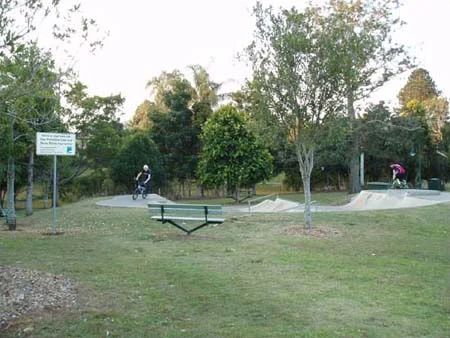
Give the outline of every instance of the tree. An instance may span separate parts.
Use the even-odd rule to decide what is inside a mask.
[[[148,81],[147,86],[151,91],[152,101],[145,100],[137,109],[133,117],[131,125],[138,128],[148,128],[152,125],[151,121],[153,113],[161,113],[170,111],[165,102],[166,93],[174,91],[176,86],[181,82],[187,81],[184,75],[178,69],[171,72],[162,72],[159,76],[155,77]],[[213,82],[205,68],[199,65],[191,65],[189,67],[193,75],[193,83],[189,85],[189,91],[190,99],[186,106],[193,111],[194,115],[195,124],[200,127],[212,113],[212,108],[219,102],[219,96],[218,92],[220,84]]]
[[[208,73],[205,68],[200,65],[191,65],[189,67],[193,74],[193,83],[195,91],[193,98],[195,102],[207,103],[211,108],[217,105],[218,101],[218,91],[221,85],[210,80],[210,77]]]
[[[152,174],[152,188],[155,189],[161,187],[163,180],[163,167],[160,153],[155,143],[151,140],[149,136],[141,132],[136,132],[127,138],[115,157],[112,164],[111,169],[112,178],[116,186],[120,187],[125,191],[131,192],[137,174],[142,170],[142,165],[147,164],[151,168]]]
[[[144,100],[136,109],[136,110],[132,118],[130,125],[131,127],[136,129],[145,130],[150,129],[151,125],[151,122],[149,116],[152,110],[152,106],[154,106],[154,103],[153,103],[148,100]]]
[[[123,125],[117,121],[100,121],[95,124],[95,128],[90,132],[89,139],[85,147],[85,153],[89,168],[92,169],[101,170],[106,168],[110,168],[115,157],[120,148],[120,146],[123,136]]]
[[[165,173],[167,181],[171,181],[178,180],[184,189],[184,183],[189,180],[195,178],[195,169],[197,165],[200,148],[199,138],[200,130],[199,126],[194,123],[193,111],[188,107],[192,99],[193,90],[189,82],[185,79],[180,79],[173,82],[170,90],[165,91],[163,95],[164,103],[168,110],[168,112],[153,113],[152,118],[152,122],[151,137],[159,147],[160,152],[164,159],[164,164],[167,169]]]
[[[413,71],[409,77],[407,82],[398,95],[400,103],[400,111],[402,115],[411,116],[415,116],[423,120],[427,123],[429,130],[432,144],[439,144],[442,140],[442,129],[448,118],[449,109],[448,108],[448,100],[443,97],[439,97],[440,93],[435,84],[428,71],[419,67]]]
[[[323,27],[322,17],[316,8],[308,8],[303,12],[299,12],[294,8],[276,13],[270,7],[265,10],[259,2],[253,10],[257,23],[254,41],[247,50],[248,55],[253,65],[253,75],[270,113],[274,114],[294,147],[302,179],[305,197],[305,224],[308,229],[312,228],[310,183],[313,166],[316,143],[315,134],[323,120],[337,113],[342,106],[338,99],[340,58],[332,47],[333,40],[329,40],[329,33]]]
[[[63,6],[60,0],[9,0],[5,1],[0,1],[0,57],[9,57],[22,48],[25,43],[37,39],[33,34],[46,20],[51,22],[49,34],[59,43],[65,42],[73,45],[75,37],[88,44],[90,49],[94,50],[103,44],[101,39],[92,38],[93,33],[99,30],[94,19],[85,17],[82,13],[80,4],[74,1],[69,2],[65,1]],[[45,32],[40,31],[41,35]]]
[[[283,128],[281,128],[276,115],[271,113],[266,101],[262,95],[257,81],[249,81],[239,90],[230,94],[231,103],[241,111],[247,112],[249,116],[249,126],[258,137],[263,144],[264,148],[268,149],[274,159],[274,174],[277,175],[284,169],[284,163],[288,157],[290,152],[289,147],[286,142],[288,136]]]
[[[315,160],[315,166],[321,169],[318,172],[326,182],[326,189],[334,187],[339,191],[344,184],[348,170],[349,154],[351,143],[352,135],[350,135],[349,120],[348,116],[333,116],[323,121],[317,132],[317,148]]]
[[[448,122],[447,122],[442,130],[443,140],[440,149],[438,149],[439,160],[441,165],[440,170],[441,168],[442,178],[447,180],[447,182],[450,178],[450,172],[449,168],[450,164],[450,123]]]
[[[162,112],[167,112],[169,109],[166,104],[165,93],[173,91],[174,87],[179,83],[186,80],[183,75],[179,70],[174,70],[171,72],[162,72],[158,77],[154,77],[148,81],[146,87],[149,88],[153,97],[153,101],[156,107],[155,111]],[[194,90],[191,86],[191,99],[193,96]]]
[[[249,187],[270,177],[272,172],[272,159],[268,151],[264,149],[254,134],[248,126],[248,120],[243,113],[239,112],[235,107],[228,105],[219,108],[205,124],[202,134],[202,140],[204,145],[198,169],[198,172],[201,182],[207,186],[219,187],[225,185],[235,198],[239,201],[239,187]]]
[[[74,173],[74,177],[78,176],[89,167],[89,160],[86,156],[90,157],[91,163],[94,167],[103,166],[109,166],[111,157],[117,149],[115,144],[123,127],[119,120],[122,107],[125,99],[121,95],[99,96],[89,96],[87,92],[87,86],[78,81],[69,85],[69,89],[64,93],[69,107],[65,109],[65,114],[68,118],[68,124],[71,130],[77,135],[78,147],[78,164]]]
[[[449,112],[449,104],[447,98],[440,96],[440,92],[437,88],[429,73],[425,69],[419,68],[413,71],[409,77],[407,82],[398,95],[401,107],[400,112],[403,116],[415,118],[419,120],[425,133],[415,144],[418,162],[420,159],[420,167],[423,168],[424,174],[429,177],[441,176],[442,181],[444,178],[443,172],[448,159],[444,156],[446,146],[444,142],[445,127],[448,122]],[[421,169],[417,176],[417,183],[420,183],[421,173]]]
[[[401,89],[398,95],[399,100],[402,111],[406,110],[408,105],[411,101],[415,100],[419,103],[433,98],[439,96],[439,93],[433,80],[427,70],[419,68],[412,71],[405,86]]]
[[[415,172],[414,166],[415,159],[410,155],[415,145],[425,143],[426,128],[423,127],[423,122],[416,117],[396,114],[387,108],[383,101],[375,105],[371,105],[359,121],[355,131],[359,136],[364,153],[367,165],[365,169],[369,177],[375,180],[384,179],[389,179],[388,165],[395,161],[401,161],[409,170],[409,178],[410,180]]]
[[[51,54],[40,49],[34,44],[32,44],[16,52],[15,57],[23,63],[24,69],[27,69],[23,82],[28,82],[28,94],[19,98],[16,101],[18,118],[22,126],[22,134],[15,137],[23,137],[27,143],[28,161],[28,169],[26,193],[26,214],[30,216],[33,212],[33,188],[35,169],[35,146],[36,132],[43,132],[55,130],[61,127],[62,123],[59,115],[59,102],[58,87],[61,75],[56,71],[54,61]]]
[[[180,183],[181,193],[185,193],[185,186],[187,182],[190,194],[190,184],[196,177],[195,173],[201,148],[199,137],[202,126],[212,114],[212,107],[218,103],[218,92],[220,85],[212,81],[205,68],[199,65],[193,65],[189,67],[194,75],[192,85],[180,71],[164,72],[148,81],[147,87],[151,89],[152,101],[148,101],[139,107],[133,118],[132,126],[149,126],[151,137],[159,147],[164,160],[166,182],[175,183]]]
[[[15,54],[9,58],[3,57],[0,64],[0,80],[3,88],[0,92],[4,109],[2,113],[6,115],[5,128],[9,134],[5,137],[8,141],[6,149],[8,155],[8,213],[7,222],[14,227],[15,221],[15,215],[14,194],[16,190],[16,166],[17,160],[28,156],[27,203],[27,214],[32,214],[32,201],[34,166],[34,148],[35,135],[37,131],[45,131],[59,123],[59,118],[55,112],[59,101],[56,92],[56,87],[58,76],[54,69],[54,64],[50,54],[42,51],[34,44],[29,44],[17,50]]]
[[[395,76],[410,68],[412,64],[411,59],[404,46],[394,41],[393,34],[402,24],[398,17],[399,0],[376,0],[372,1],[350,0],[330,0],[324,8],[318,9],[318,14],[321,19],[323,27],[331,43],[330,48],[340,60],[340,84],[342,93],[346,99],[347,113],[352,122],[351,129],[355,123],[357,103],[366,98],[375,90]],[[360,191],[359,163],[360,145],[355,138],[352,143],[350,164],[350,192],[354,193]]]
[[[444,128],[445,124],[448,120],[449,116],[449,103],[447,99],[443,97],[433,97],[422,102],[423,106],[426,113],[426,118],[430,132],[431,140],[433,144],[439,144],[443,139],[442,129]]]
[[[30,41],[36,40],[32,33],[37,29],[37,24],[52,16],[52,27],[49,32],[58,42],[72,42],[72,38],[79,37],[83,42],[87,42],[92,51],[101,44],[101,40],[90,40],[90,30],[95,25],[95,21],[84,17],[80,15],[80,8],[78,4],[66,7],[67,11],[62,9],[59,0],[13,0],[9,1],[0,1],[0,63],[2,67],[11,68],[1,74],[0,85],[0,96],[5,107],[0,112],[6,115],[7,125],[5,129],[12,143],[8,143],[7,151],[9,155],[7,176],[8,186],[8,212],[7,223],[15,230],[15,207],[14,202],[15,160],[13,156],[12,146],[16,147],[15,138],[16,127],[21,121],[17,117],[18,105],[22,98],[30,95],[30,85],[35,77],[35,73],[27,74],[29,78],[22,79],[22,81],[17,81],[18,75],[23,76],[24,72],[18,62],[21,53],[27,49]],[[74,24],[73,18],[81,19],[78,24]],[[28,160],[32,163],[32,157]],[[30,178],[32,174],[30,170]]]

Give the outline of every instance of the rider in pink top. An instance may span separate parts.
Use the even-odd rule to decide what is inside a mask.
[[[399,183],[406,180],[406,169],[401,165],[397,163],[395,163],[390,165],[391,168],[393,173],[393,181],[394,181],[398,180],[398,184]]]

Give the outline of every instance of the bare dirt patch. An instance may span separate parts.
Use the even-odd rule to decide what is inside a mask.
[[[52,311],[70,308],[78,305],[78,291],[74,282],[68,279],[63,276],[15,267],[4,267],[0,266],[0,330],[7,328],[12,321],[27,314]]]
[[[302,236],[316,238],[331,238],[341,236],[342,234],[341,232],[335,229],[329,227],[323,226],[316,226],[312,228],[314,229],[309,230],[305,229],[303,225],[292,225],[294,226],[283,227],[279,233],[284,235],[297,236]]]
[[[91,235],[94,230],[98,233],[100,233],[100,229],[92,227],[70,226],[71,227],[63,226],[58,226],[55,234],[53,234],[53,229],[52,231],[51,226],[43,227],[40,225],[26,224],[18,223],[16,230],[12,231],[7,228],[1,229],[0,235],[5,236],[13,237],[18,236],[34,235],[39,236],[56,236],[67,235],[69,236],[86,235],[86,234]],[[101,230],[101,235],[112,234],[114,230],[110,229]]]

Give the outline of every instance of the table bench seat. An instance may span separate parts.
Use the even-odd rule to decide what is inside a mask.
[[[165,215],[167,216],[152,216],[151,218],[155,220],[162,221],[163,219],[167,220],[169,219],[173,220],[190,221],[203,221],[206,219],[203,217],[185,217],[175,216],[171,216]],[[208,218],[208,220],[207,221],[211,223],[222,223],[226,220],[222,218]]]
[[[186,204],[160,204],[148,203],[148,209],[151,215],[152,213],[151,219],[164,223],[168,223],[187,233],[188,235],[208,225],[215,224],[220,224],[224,222],[225,218],[212,217],[208,217],[212,214],[217,215],[222,213],[222,206],[218,205],[208,205]],[[203,222],[199,225],[198,225],[191,229],[187,228],[185,222]]]

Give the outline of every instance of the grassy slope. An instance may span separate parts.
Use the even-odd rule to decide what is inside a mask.
[[[115,209],[96,207],[91,200],[57,209],[58,230],[65,233],[59,236],[45,236],[51,225],[51,210],[40,211],[31,217],[19,219],[21,232],[0,231],[1,264],[17,266],[63,274],[77,281],[81,288],[80,308],[66,313],[24,319],[0,336],[16,337],[20,329],[33,325],[32,337],[103,337],[108,333],[110,337],[446,337],[449,331],[449,232],[450,204],[406,210],[313,215],[316,228],[333,228],[338,235],[319,238],[309,236],[285,234],[280,230],[302,226],[303,214],[254,215],[250,217],[246,214],[226,215],[227,221],[221,226],[206,228],[188,237],[173,227],[150,222],[144,209]]]

